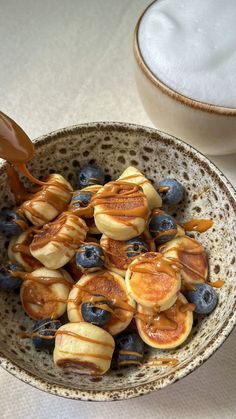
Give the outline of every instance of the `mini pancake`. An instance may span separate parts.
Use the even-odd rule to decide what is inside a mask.
[[[37,259],[46,267],[52,269],[57,269],[63,266],[74,256],[75,252],[79,247],[81,243],[85,239],[87,232],[87,227],[83,219],[74,214],[67,212],[63,212],[58,218],[49,224],[45,225],[40,233],[35,236],[30,246],[31,254]]]
[[[99,231],[109,237],[115,240],[128,240],[141,234],[145,229],[150,211],[149,210],[147,199],[140,186],[134,184],[121,181],[117,181],[113,182],[109,182],[94,195],[92,199],[92,203],[94,207],[94,215],[95,223]]]
[[[94,208],[93,207],[90,202],[88,205],[84,205],[81,202],[81,206],[76,205],[76,202],[80,201],[79,200],[79,199],[75,201],[73,200],[73,196],[77,194],[79,192],[83,192],[88,193],[91,197],[99,191],[102,187],[102,185],[91,185],[89,186],[84,188],[78,191],[74,191],[72,198],[72,199],[68,208],[68,211],[70,211],[79,216],[83,218],[93,219]]]
[[[181,276],[184,282],[191,284],[202,283],[206,281],[208,276],[208,260],[206,252],[203,247],[198,241],[187,236],[183,236],[174,239],[163,245],[158,250],[165,255],[165,257],[170,259],[170,260],[179,262],[182,266],[181,271]]]
[[[182,344],[187,338],[191,332],[193,320],[192,307],[188,303],[185,297],[181,294],[179,294],[178,298],[173,306],[164,312],[156,313],[151,309],[138,305],[137,308],[136,321],[138,332],[140,336],[146,344],[154,348],[161,349],[172,349]]]
[[[181,282],[179,272],[179,268],[159,253],[149,252],[137,257],[129,266],[127,270],[125,279],[128,292],[131,297],[138,303],[147,307],[156,308],[162,311],[167,309],[173,305],[177,298],[178,291],[180,290]]]
[[[30,246],[34,237],[34,231],[31,227],[28,230],[22,233],[17,237],[13,237],[10,242],[8,248],[8,256],[10,261],[17,264],[22,267],[25,271],[30,272],[38,268],[43,267],[40,261],[33,257],[30,251]]]
[[[40,268],[30,273],[19,272],[18,276],[24,280],[21,286],[20,295],[22,305],[24,310],[29,317],[35,320],[50,318],[56,319],[62,316],[66,310],[67,304],[67,300],[70,290],[74,283],[69,274],[64,269],[57,270],[53,270],[45,268]]]
[[[129,265],[133,259],[128,257],[125,252],[127,241],[121,241],[115,240],[103,235],[100,240],[100,244],[104,251],[106,255],[106,261],[105,265],[107,269],[117,273],[123,277],[125,277],[126,271]],[[148,245],[150,251],[155,252],[155,242],[152,238],[148,230],[145,230],[140,236]]]
[[[102,375],[107,372],[110,367],[115,344],[113,337],[107,332],[101,328],[86,322],[81,322],[77,323],[67,323],[60,327],[56,333],[55,342],[55,347],[53,355],[54,363],[59,367],[65,370],[82,374],[97,375]]]
[[[45,185],[38,187],[34,188],[35,193],[33,193],[29,200],[25,201],[20,207],[20,212],[24,214],[26,218],[32,222],[36,226],[41,226],[51,221],[65,210],[68,203],[70,202],[73,189],[70,184],[64,177],[58,174],[51,174],[45,178]]]
[[[162,199],[158,192],[155,189],[151,183],[137,168],[130,166],[122,173],[118,180],[122,180],[122,181],[134,183],[142,187],[143,191],[147,198],[150,210],[161,207],[162,205]]]
[[[103,328],[113,335],[117,334],[124,330],[128,326],[132,319],[134,314],[136,304],[128,294],[126,288],[124,279],[116,273],[107,270],[103,270],[83,275],[77,284],[75,284],[69,295],[67,310],[68,317],[70,322],[75,322],[84,321],[81,312],[81,303],[87,301],[96,303],[98,295],[106,298],[111,303],[112,309],[112,316],[108,323]]]

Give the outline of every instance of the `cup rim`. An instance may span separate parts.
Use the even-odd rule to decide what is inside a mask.
[[[126,387],[122,389],[114,390],[91,390],[71,388],[58,384],[51,383],[45,379],[36,376],[28,369],[24,369],[17,364],[17,361],[13,360],[2,354],[0,348],[0,366],[11,374],[22,381],[34,387],[47,393],[67,398],[86,401],[114,401],[123,400],[151,393],[155,390],[160,390],[168,385],[178,381],[192,372],[209,359],[224,342],[233,330],[236,323],[236,310],[233,308],[228,317],[212,340],[208,346],[203,348],[192,361],[187,361],[179,366],[178,373],[170,375],[164,379],[155,379],[147,383],[142,383],[137,386]],[[216,166],[213,162],[192,146],[173,136],[156,129],[136,124],[132,124],[124,122],[110,122],[90,122],[62,128],[37,138],[34,142],[37,150],[39,150],[50,140],[55,141],[59,138],[63,137],[67,138],[68,134],[78,134],[86,132],[91,132],[95,130],[117,130],[121,132],[134,131],[141,134],[148,133],[154,136],[159,135],[162,141],[170,142],[181,147],[182,152],[193,154],[206,169],[214,172],[229,196],[231,204],[236,212],[236,191],[230,182]],[[4,170],[4,163],[0,161],[0,170]]]
[[[133,39],[133,48],[134,56],[138,65],[142,71],[155,86],[159,88],[162,92],[183,105],[200,110],[206,112],[216,114],[231,116],[236,116],[236,108],[225,107],[220,105],[214,105],[210,103],[205,102],[193,99],[178,92],[167,85],[160,80],[151,70],[146,63],[142,55],[139,44],[138,35],[140,24],[143,17],[147,10],[158,0],[154,0],[146,7],[139,18],[137,23],[135,27]]]

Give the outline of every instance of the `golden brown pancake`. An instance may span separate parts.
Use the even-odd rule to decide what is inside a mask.
[[[192,310],[193,308],[188,303],[185,297],[181,294],[180,294],[174,305],[167,310],[160,313],[156,313],[152,310],[138,305],[137,309],[136,320],[138,331],[142,339],[149,345],[155,348],[168,349],[178,346],[185,341],[191,331],[193,319]]]
[[[180,288],[181,284],[179,272],[179,268],[161,254],[159,253],[150,252],[142,255],[137,258],[130,264],[125,277],[127,288],[129,293],[136,302],[148,307],[157,308],[162,311],[173,305],[177,297],[177,294]]]

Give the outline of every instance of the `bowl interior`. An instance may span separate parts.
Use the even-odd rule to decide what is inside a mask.
[[[37,154],[29,166],[35,176],[45,175],[51,172],[61,173],[76,186],[76,174],[81,164],[88,162],[95,162],[103,167],[108,180],[117,178],[129,164],[138,167],[155,184],[161,179],[167,177],[175,177],[183,183],[187,191],[186,202],[171,211],[181,221],[193,218],[211,218],[215,221],[213,228],[199,237],[208,252],[210,264],[210,277],[212,281],[222,279],[226,281],[224,286],[219,291],[219,305],[209,317],[195,319],[193,330],[188,340],[178,349],[165,351],[164,356],[178,358],[179,362],[178,366],[160,367],[145,367],[114,370],[102,377],[83,376],[64,372],[54,366],[51,356],[45,353],[35,352],[30,339],[20,339],[16,333],[31,329],[33,322],[23,313],[18,292],[8,293],[0,292],[0,345],[2,366],[25,381],[42,389],[59,395],[89,400],[110,400],[126,398],[146,393],[154,389],[161,388],[189,373],[213,353],[230,332],[235,322],[235,308],[236,290],[234,245],[236,238],[235,220],[236,210],[234,190],[214,165],[188,145],[155,130],[126,124],[103,123],[83,125],[59,131],[43,137],[37,141]],[[4,164],[0,169],[0,198],[1,206],[14,205],[14,199],[7,184]],[[7,257],[7,242],[1,237],[1,261]],[[149,349],[146,358],[163,356],[163,351]],[[191,235],[198,237],[198,232]],[[204,189],[209,189],[201,194]]]

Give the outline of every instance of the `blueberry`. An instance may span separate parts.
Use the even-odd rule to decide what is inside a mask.
[[[149,223],[149,229],[151,234],[155,239],[158,245],[159,244],[165,243],[174,238],[177,232],[177,225],[174,219],[174,218],[167,214],[154,214]]]
[[[55,344],[55,334],[58,329],[62,326],[62,323],[58,320],[54,320],[50,318],[45,319],[36,321],[32,331],[33,335],[34,333],[37,335],[33,336],[33,343],[36,349],[41,350],[49,350],[49,351],[53,349]]]
[[[99,244],[83,244],[76,253],[75,257],[76,259],[76,266],[82,269],[97,268],[103,268],[105,259],[103,251]]]
[[[8,236],[13,236],[18,235],[22,233],[22,229],[20,225],[16,223],[18,222],[16,221],[22,220],[18,213],[13,210],[9,208],[3,208],[0,212],[0,232]]]
[[[22,280],[18,278],[11,275],[11,271],[21,271],[21,269],[17,265],[10,262],[5,263],[0,269],[0,289],[6,290],[8,291],[13,290],[21,286]]]
[[[112,314],[109,310],[106,310],[106,307],[111,308],[111,303],[105,299],[105,296],[103,301],[103,299],[99,301],[99,300],[93,303],[91,302],[86,302],[82,303],[81,308],[81,313],[84,320],[85,321],[101,327],[107,324],[107,323],[110,319]],[[101,305],[101,308],[97,307]]]
[[[70,205],[74,208],[83,208],[87,207],[90,203],[92,195],[92,193],[88,191],[78,190],[76,191],[74,191],[71,201]]]
[[[161,187],[165,187],[170,188],[165,191],[160,191],[159,193],[162,199],[163,203],[163,204],[170,205],[170,206],[179,204],[183,199],[184,197],[185,190],[182,184],[178,181],[176,179],[170,178],[171,179],[166,179],[159,182],[159,188]]]
[[[148,252],[149,249],[147,243],[144,241],[139,237],[135,237],[127,241],[125,248],[126,255],[130,258],[136,257],[140,255],[141,253],[145,253]]]
[[[138,365],[142,362],[144,353],[144,343],[138,334],[134,333],[130,333],[126,334],[122,334],[116,338],[116,346],[115,355],[117,362],[118,366],[128,366],[134,364],[138,364]]]
[[[198,284],[194,285],[195,289],[197,289],[193,291],[189,291],[186,293],[186,297],[189,302],[194,304],[196,305],[195,312],[199,314],[208,314],[212,312],[216,306],[218,301],[218,297],[216,291],[210,285],[204,283],[200,284]]]
[[[97,165],[85,164],[80,170],[78,177],[79,186],[82,188],[86,187],[90,185],[98,184],[102,185],[104,182],[104,174],[102,169],[98,166]]]

